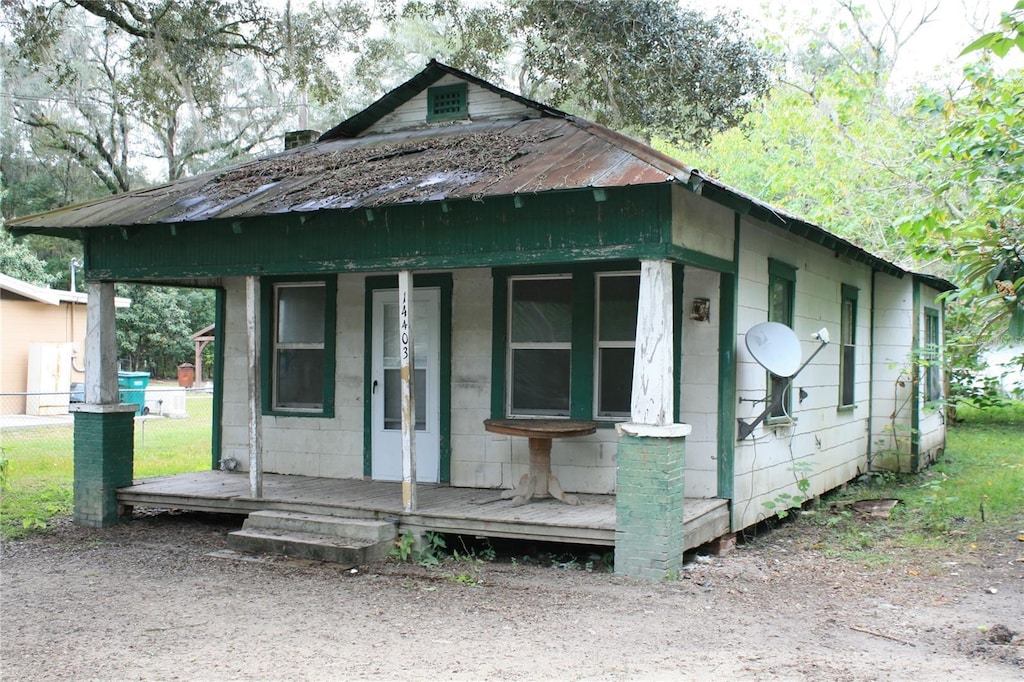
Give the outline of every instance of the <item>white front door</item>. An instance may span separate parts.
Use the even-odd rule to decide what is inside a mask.
[[[399,315],[397,290],[378,290],[373,293],[373,306],[371,400],[372,477],[376,480],[402,481],[402,440]],[[413,300],[413,328],[415,363],[415,404],[416,424],[415,443],[417,482],[438,482],[440,466],[440,387],[439,289],[414,289]]]

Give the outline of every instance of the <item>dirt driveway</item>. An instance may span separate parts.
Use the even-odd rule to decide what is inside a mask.
[[[0,672],[5,680],[76,680],[607,679],[1024,680],[1024,589],[1024,547],[1014,530],[963,552],[909,552],[884,568],[867,570],[848,560],[825,557],[816,547],[818,530],[803,524],[786,526],[723,557],[690,563],[678,581],[647,583],[579,569],[500,562],[454,562],[432,569],[388,563],[351,569],[287,559],[241,561],[209,556],[226,547],[225,534],[233,527],[214,517],[162,514],[104,531],[63,526],[48,536],[3,545]]]

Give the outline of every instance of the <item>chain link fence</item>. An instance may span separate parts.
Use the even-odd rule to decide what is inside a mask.
[[[168,385],[151,384],[143,390],[121,388],[120,400],[137,406],[135,421],[135,478],[209,469],[212,465],[212,392],[208,389],[187,389],[168,383]],[[76,384],[69,393],[0,393],[0,457],[6,460],[10,475],[17,476],[17,471],[62,470],[73,462],[74,433],[74,406],[85,399],[81,386]]]

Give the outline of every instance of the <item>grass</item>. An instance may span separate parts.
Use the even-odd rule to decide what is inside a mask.
[[[69,425],[4,432],[0,457],[0,531],[5,539],[13,539],[44,530],[57,518],[71,513],[73,501],[73,427]],[[212,398],[206,393],[190,393],[187,399],[188,419],[158,419],[136,420],[135,436],[134,478],[142,478],[208,469],[211,463]]]
[[[845,557],[867,566],[887,563],[895,549],[927,550],[959,543],[967,547],[989,533],[1015,533],[1024,519],[1024,403],[1016,402],[1000,408],[975,409],[967,407],[958,409],[958,415],[963,421],[948,429],[946,452],[935,465],[918,474],[872,476],[869,482],[850,486],[826,498],[821,508],[803,516],[802,522],[823,526],[828,531],[819,537],[818,544],[828,555]],[[844,509],[844,502],[876,498],[893,498],[901,500],[888,520],[863,521]]]

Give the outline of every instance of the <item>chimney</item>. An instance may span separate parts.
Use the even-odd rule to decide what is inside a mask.
[[[284,149],[288,150],[313,143],[318,139],[321,134],[320,131],[312,130],[302,130],[286,132],[284,138]]]

